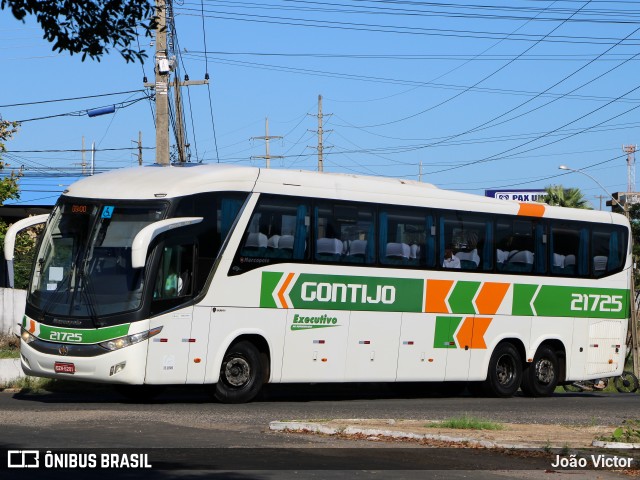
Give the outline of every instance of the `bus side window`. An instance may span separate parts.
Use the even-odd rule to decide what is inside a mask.
[[[618,227],[598,226],[593,229],[591,239],[591,263],[593,277],[601,277],[617,271],[623,267],[626,250],[626,237],[623,230]]]
[[[241,241],[232,270],[237,273],[241,273],[265,265],[293,260],[302,261],[308,259],[309,255],[310,210],[306,201],[297,198],[265,195],[261,197],[254,211]],[[246,257],[260,258],[259,263]]]
[[[562,222],[558,222],[551,225],[550,245],[551,261],[551,272],[556,275],[565,276],[589,276],[588,254],[589,250],[589,229],[583,226]]]
[[[380,230],[379,253],[380,263],[384,265],[403,266],[433,266],[435,259],[435,251],[433,247],[432,225],[433,220],[430,214],[426,220],[423,211],[382,209],[379,216]],[[431,241],[428,249],[427,238]]]
[[[166,246],[163,251],[158,270],[154,287],[154,300],[164,300],[181,298],[190,296],[192,291],[193,284],[192,280],[193,272],[194,244],[189,245],[182,245]]]
[[[322,262],[336,262],[373,265],[376,261],[375,214],[374,209],[368,205],[340,203],[333,204],[323,203],[315,208],[315,259]]]
[[[489,216],[472,215],[453,212],[440,215],[440,265],[445,266],[445,252],[450,250],[459,262],[461,270],[493,271],[494,248],[493,235],[493,218]],[[458,263],[456,260],[456,269]]]

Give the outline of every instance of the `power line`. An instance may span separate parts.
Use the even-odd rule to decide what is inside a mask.
[[[135,93],[144,93],[146,90],[135,90],[109,93],[75,97],[56,99],[37,101],[31,102],[27,102],[12,104],[0,105],[0,108],[16,107],[21,106],[26,106],[59,102],[71,101],[102,97],[120,95]]]

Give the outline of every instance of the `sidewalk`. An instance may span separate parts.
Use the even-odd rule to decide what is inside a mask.
[[[376,441],[387,440],[412,440],[442,446],[471,446],[490,448],[558,449],[592,448],[594,440],[601,436],[610,436],[615,426],[579,426],[501,423],[503,430],[478,430],[431,427],[428,421],[380,419],[336,419],[332,420],[307,422],[306,421],[270,422],[270,430],[333,435]]]

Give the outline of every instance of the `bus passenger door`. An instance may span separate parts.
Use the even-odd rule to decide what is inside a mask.
[[[194,258],[196,251],[195,245],[189,242],[181,243],[179,239],[172,239],[163,245],[157,267],[152,292],[153,296],[151,304],[151,328],[162,327],[162,332],[150,339],[146,372],[146,383],[159,384],[184,384],[187,380],[188,363],[191,344],[200,341],[206,344],[207,336],[200,336],[207,323],[198,318],[198,324],[195,332],[199,337],[192,336],[192,329],[194,306],[179,308],[193,298]]]
[[[150,329],[162,326],[162,331],[149,340],[148,354],[146,370],[145,383],[154,384],[184,384],[187,378],[188,360],[190,344],[189,340],[192,326],[193,307],[188,307],[183,309],[177,310],[152,318],[150,322]]]
[[[400,339],[399,344],[399,352],[397,374],[397,381],[444,381],[447,359],[447,353],[450,347],[446,339],[436,337],[436,315],[425,313],[403,313]],[[449,327],[447,323],[447,337]]]
[[[207,361],[208,344],[210,327],[213,313],[211,307],[196,307],[194,310],[191,328],[191,333],[188,340],[189,348],[187,363],[187,376],[186,383],[191,384],[203,384],[205,380],[205,372]]]

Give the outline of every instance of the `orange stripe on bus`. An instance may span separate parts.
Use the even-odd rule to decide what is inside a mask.
[[[473,324],[473,336],[471,342],[471,349],[485,349],[487,348],[484,337],[485,334],[492,321],[492,318],[482,317],[475,317]]]
[[[466,317],[463,322],[458,331],[456,337],[458,344],[458,348],[462,348],[471,347],[472,343],[473,335],[473,331],[474,317]]]
[[[425,312],[444,313],[450,313],[446,303],[446,298],[454,282],[453,280],[427,280],[426,285],[426,289]]]
[[[540,203],[519,203],[519,209],[518,214],[519,216],[542,217],[545,212],[545,205]]]
[[[293,278],[295,274],[293,273],[289,273],[286,279],[281,288],[278,292],[278,297],[280,300],[283,308],[288,309],[289,307],[284,296],[284,293]]]
[[[485,315],[495,315],[499,308],[511,284],[503,283],[486,282],[482,286],[475,301],[478,313]]]

